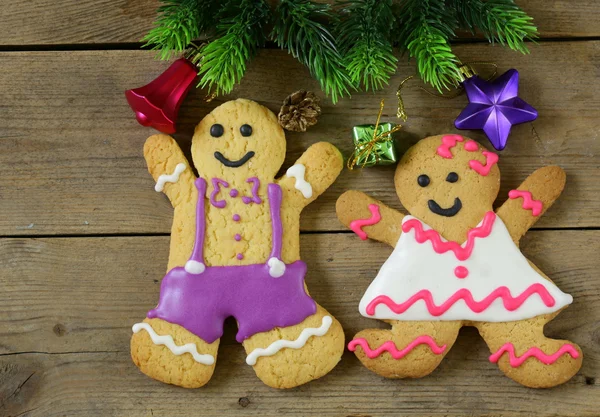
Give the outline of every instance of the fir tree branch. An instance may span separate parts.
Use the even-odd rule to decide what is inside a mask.
[[[341,11],[342,17],[336,22],[335,31],[346,68],[354,86],[358,88],[362,84],[366,90],[375,90],[380,89],[387,84],[391,76],[395,72],[397,60],[392,51],[392,47],[389,37],[391,33],[394,21],[392,10],[392,0],[350,0],[340,3],[344,7]]]
[[[158,58],[166,60],[184,51],[193,40],[199,37],[201,33],[209,30],[213,21],[211,15],[214,10],[214,0],[203,1],[201,0],[162,0],[162,5],[158,10],[159,16],[154,23],[154,27],[149,32],[141,41],[147,42],[142,47],[151,47],[151,49],[158,51]]]
[[[201,47],[192,54],[192,60],[199,68],[200,80],[198,86],[205,88],[210,92],[214,89],[217,95],[230,93],[236,83],[240,81],[246,71],[246,62],[256,55],[257,48],[264,45],[265,39],[263,27],[270,19],[270,8],[264,0],[227,0],[221,7],[214,19],[219,22],[216,29],[216,37],[210,42]]]
[[[341,56],[336,47],[334,38],[324,25],[316,19],[331,19],[330,6],[326,4],[320,4],[307,0],[281,0],[276,9],[276,18],[271,36],[272,40],[276,42],[279,47],[285,49],[309,69],[310,73],[320,84],[321,88],[331,99],[334,104],[342,97],[350,94],[348,88],[353,85],[344,67]]]
[[[524,40],[534,40],[538,36],[537,28],[533,23],[533,19],[517,6],[513,0],[452,0],[452,5],[456,12],[459,24],[474,33],[478,28],[492,43],[497,42],[521,53],[529,53]]]
[[[444,0],[406,0],[399,9],[398,16],[400,27],[397,38],[400,45],[409,51],[410,56],[415,58],[417,63],[417,70],[424,82],[429,83],[440,92],[457,84],[462,79],[458,66],[459,61],[450,48],[449,40],[455,36],[454,31],[457,25],[454,15],[446,6]]]

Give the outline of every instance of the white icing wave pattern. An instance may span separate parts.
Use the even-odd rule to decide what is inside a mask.
[[[258,358],[264,356],[270,356],[274,355],[282,349],[286,348],[299,349],[303,347],[311,336],[322,336],[326,334],[332,323],[332,318],[329,316],[323,316],[321,327],[315,328],[307,328],[302,331],[298,338],[293,341],[283,339],[275,341],[266,348],[259,348],[255,349],[247,356],[246,361],[247,364],[253,366],[256,364]]]
[[[295,188],[301,192],[305,198],[312,198],[313,192],[311,184],[305,180],[305,173],[306,167],[302,164],[296,164],[288,169],[286,173],[286,177],[292,177],[296,179],[295,184]]]
[[[171,174],[163,174],[159,176],[155,185],[155,192],[159,192],[163,191],[165,183],[176,183],[178,180],[181,173],[186,169],[186,165],[183,163],[179,163],[175,168],[174,172]]]
[[[178,356],[187,353],[191,354],[196,362],[206,365],[213,365],[215,361],[214,357],[209,354],[200,354],[197,350],[196,344],[192,343],[188,343],[184,345],[176,345],[171,335],[158,335],[148,323],[137,323],[133,325],[132,329],[135,334],[142,330],[146,330],[150,336],[154,344],[166,346],[173,354]]]

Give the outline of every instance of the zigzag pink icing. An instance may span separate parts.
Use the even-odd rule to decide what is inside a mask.
[[[423,335],[418,337],[407,346],[399,351],[393,341],[387,341],[376,349],[372,351],[366,339],[362,338],[357,338],[348,343],[348,349],[351,351],[355,351],[357,345],[361,346],[366,355],[371,359],[377,357],[386,351],[389,352],[392,357],[397,360],[404,357],[418,345],[425,344],[429,346],[433,353],[437,355],[442,354],[445,350],[447,345],[438,346],[432,337],[427,335]]]
[[[366,240],[368,236],[362,229],[362,227],[377,224],[381,220],[381,216],[379,210],[379,206],[375,204],[369,204],[368,208],[371,213],[371,217],[367,219],[363,219],[355,220],[350,223],[350,227],[362,240]]]
[[[429,290],[421,290],[415,294],[406,301],[400,304],[395,303],[388,295],[381,295],[374,298],[368,305],[366,309],[366,313],[371,316],[375,314],[375,309],[379,304],[383,304],[396,314],[402,314],[414,304],[420,300],[424,301],[429,312],[433,316],[440,316],[450,309],[455,303],[461,300],[475,313],[480,313],[489,307],[496,299],[501,298],[505,308],[509,311],[513,311],[519,308],[528,298],[534,294],[538,294],[546,306],[551,307],[555,305],[555,300],[541,283],[536,283],[531,285],[518,296],[514,298],[507,286],[502,286],[497,288],[481,301],[475,301],[470,290],[463,288],[458,290],[443,303],[439,306],[435,304],[432,294]]]
[[[414,228],[415,233],[415,238],[418,243],[423,243],[428,240],[431,241],[434,250],[439,254],[449,251],[453,252],[458,260],[463,261],[467,260],[470,256],[474,248],[475,238],[485,238],[491,233],[494,222],[496,218],[496,214],[492,211],[488,211],[485,215],[481,226],[476,227],[468,231],[467,236],[467,241],[464,247],[453,241],[443,241],[437,231],[432,229],[425,231],[421,222],[417,219],[411,219],[405,222],[402,226],[402,232],[407,233]]]
[[[442,144],[437,149],[437,154],[447,159],[453,158],[450,148],[455,147],[457,142],[461,142],[465,139],[462,136],[454,134],[444,135],[442,138]]]
[[[508,194],[509,198],[512,199],[523,198],[523,202],[522,207],[524,209],[531,210],[533,216],[538,216],[542,213],[543,207],[543,203],[539,200],[534,200],[530,191],[520,190],[511,190]]]
[[[486,151],[481,152],[486,158],[486,165],[484,165],[480,162],[476,160],[469,161],[469,167],[478,173],[478,174],[483,176],[487,176],[491,170],[494,164],[498,162],[499,158],[497,154]]]
[[[547,355],[537,347],[533,347],[529,349],[520,357],[515,354],[515,349],[512,343],[508,342],[501,347],[498,351],[489,357],[490,362],[497,363],[503,354],[507,352],[509,353],[509,360],[511,367],[517,367],[523,364],[529,357],[534,357],[544,364],[549,365],[554,363],[563,355],[568,353],[572,358],[576,359],[579,357],[579,353],[572,344],[563,344],[558,351],[551,355]]]

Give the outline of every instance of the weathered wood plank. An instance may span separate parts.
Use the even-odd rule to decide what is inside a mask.
[[[0,284],[3,302],[0,311],[0,416],[15,416],[32,409],[26,416],[159,416],[187,416],[201,412],[203,416],[256,415],[385,416],[412,415],[501,415],[510,416],[543,415],[597,415],[600,398],[600,281],[596,278],[600,265],[596,252],[600,231],[531,231],[522,242],[523,251],[565,291],[574,295],[575,302],[547,327],[547,335],[573,339],[583,348],[585,358],[581,372],[566,385],[550,390],[528,390],[505,378],[487,359],[489,353],[474,329],[463,329],[456,346],[433,376],[414,381],[394,381],[380,378],[366,369],[348,352],[331,374],[320,380],[290,391],[275,391],[264,386],[245,363],[243,349],[235,343],[233,322],[227,328],[214,378],[205,388],[193,391],[162,385],[143,376],[129,360],[130,325],[140,320],[157,299],[158,283],[166,264],[169,237],[63,238],[6,238],[0,240]],[[358,330],[383,324],[358,316],[357,307],[360,297],[391,249],[379,243],[361,241],[352,234],[311,234],[302,236],[302,253],[309,266],[308,284],[314,298],[328,308],[343,324],[348,340]]]
[[[154,191],[141,154],[144,139],[154,132],[138,125],[124,99],[123,90],[147,83],[166,67],[165,63],[155,62],[150,53],[138,51],[90,51],[86,52],[35,52],[5,53],[0,61],[0,90],[4,92],[0,115],[0,235],[139,233],[166,233],[170,232],[172,211],[166,199]],[[502,62],[502,70],[515,65],[521,72],[521,96],[539,110],[540,118],[532,124],[515,126],[499,165],[503,173],[502,197],[533,171],[544,164],[560,164],[568,173],[567,188],[557,203],[538,223],[537,227],[600,227],[600,142],[597,138],[600,125],[596,109],[600,108],[600,86],[595,80],[596,69],[600,64],[600,41],[565,43],[540,43],[537,54],[521,57],[501,48],[482,45],[463,45],[456,48],[464,61],[481,60]],[[295,89],[306,88],[318,91],[318,86],[295,60],[280,51],[264,50],[250,66],[244,79],[232,95],[205,104],[202,91],[194,90],[181,109],[178,139],[184,150],[188,150],[194,125],[217,104],[232,97],[250,97],[277,111],[283,98]],[[374,122],[381,98],[388,99],[384,120],[395,120],[395,87],[412,69],[404,62],[386,91],[373,94],[357,94],[333,107],[326,99],[319,124],[304,134],[288,134],[287,168],[311,143],[328,139],[349,156],[352,149],[350,134],[352,125]],[[400,207],[392,184],[393,166],[344,172],[330,190],[304,211],[302,230],[343,230],[334,213],[334,200],[346,189],[361,189],[395,207]],[[398,136],[401,149],[423,136],[454,131],[453,121],[467,101],[464,96],[450,100],[433,97],[408,84],[404,95],[410,119]],[[486,143],[481,131],[465,133]]]
[[[3,35],[0,41],[0,45],[40,45],[73,44],[124,43],[138,42],[152,26],[159,0],[116,0],[99,2],[92,0],[34,0],[21,2],[7,2],[3,6],[3,13],[0,21],[3,28]],[[600,18],[600,9],[594,0],[531,0],[517,2],[534,18],[539,30],[541,37],[591,37],[600,35],[600,29],[597,23]]]

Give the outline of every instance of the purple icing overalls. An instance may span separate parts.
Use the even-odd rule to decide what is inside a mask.
[[[205,267],[201,273],[187,272],[185,267],[176,267],[170,270],[162,280],[158,306],[147,314],[147,318],[159,318],[171,323],[180,325],[210,344],[222,336],[224,319],[232,315],[238,322],[237,342],[241,342],[254,334],[271,330],[276,327],[286,327],[300,323],[307,317],[316,313],[316,304],[306,292],[304,286],[304,279],[307,268],[303,261],[299,260],[286,266],[283,275],[277,278],[270,275],[268,263],[248,265],[216,266]],[[271,183],[267,187],[272,226],[272,249],[269,259],[275,258],[281,261],[282,238],[283,230],[280,213],[282,197],[282,191],[279,185]],[[198,178],[195,183],[198,190],[198,197],[196,213],[196,238],[190,261],[204,265],[203,250],[205,234],[205,197],[207,186],[206,180]]]

